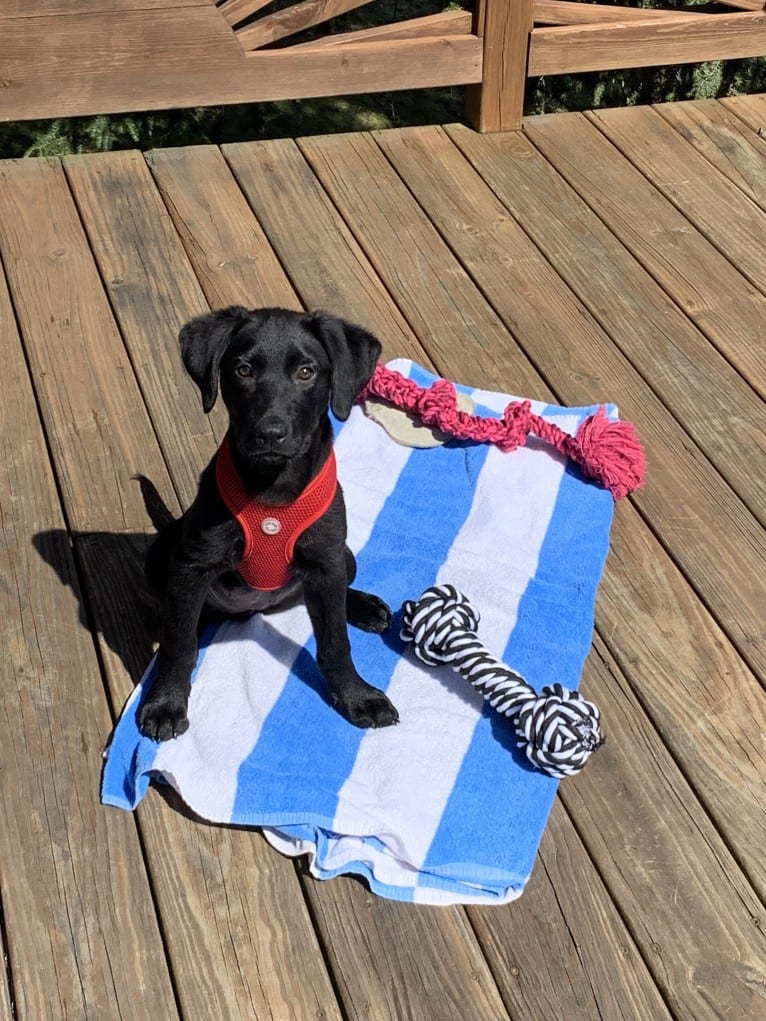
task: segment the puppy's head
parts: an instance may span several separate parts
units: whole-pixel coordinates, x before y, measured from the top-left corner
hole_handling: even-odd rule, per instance
[[[232,307],[197,317],[181,329],[180,340],[185,367],[200,389],[205,412],[212,410],[220,387],[238,443],[252,452],[260,451],[265,460],[292,457],[307,447],[329,407],[340,420],[347,418],[357,396],[370,379],[381,350],[380,342],[366,329],[325,313],[308,314],[273,308],[249,311],[242,307]]]

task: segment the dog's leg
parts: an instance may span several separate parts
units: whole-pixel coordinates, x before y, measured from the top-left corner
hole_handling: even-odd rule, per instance
[[[348,587],[346,605],[348,623],[364,631],[375,633],[382,633],[390,626],[392,619],[392,613],[389,606],[376,595]],[[356,562],[353,554],[347,546],[345,552],[345,562],[349,586],[353,581],[356,575]]]
[[[304,578],[304,597],[317,641],[317,663],[328,685],[329,698],[334,707],[351,723],[362,728],[387,726],[398,722],[397,710],[384,693],[365,682],[357,672],[352,662],[347,629],[346,606],[347,580],[344,570],[334,573],[324,572]]]
[[[347,618],[349,624],[365,631],[379,634],[387,630],[391,624],[393,616],[390,608],[379,596],[349,587],[347,591]]]
[[[210,575],[182,562],[175,562],[169,572],[161,639],[157,654],[155,678],[139,709],[138,726],[143,735],[157,741],[164,741],[179,736],[189,728],[187,709],[191,683],[191,676],[198,654],[197,627],[210,581]]]

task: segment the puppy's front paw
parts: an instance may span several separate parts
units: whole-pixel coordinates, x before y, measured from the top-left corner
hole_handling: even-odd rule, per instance
[[[189,726],[187,714],[187,700],[182,696],[163,697],[152,699],[151,692],[138,712],[138,726],[142,735],[158,742],[166,741],[179,736],[185,732]]]
[[[399,719],[398,713],[395,707],[383,692],[361,681],[361,683],[342,696],[334,695],[331,698],[334,706],[349,722],[358,727],[367,729],[385,727],[398,723]]]
[[[387,630],[391,624],[393,615],[389,606],[380,598],[373,594],[349,588],[347,595],[347,617],[350,624],[364,631],[380,634]]]

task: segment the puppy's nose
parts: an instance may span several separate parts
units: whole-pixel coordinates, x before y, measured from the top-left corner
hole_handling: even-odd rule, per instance
[[[255,442],[259,447],[272,446],[277,445],[284,441],[287,436],[288,431],[287,426],[282,420],[276,417],[266,417],[259,424],[255,433]]]

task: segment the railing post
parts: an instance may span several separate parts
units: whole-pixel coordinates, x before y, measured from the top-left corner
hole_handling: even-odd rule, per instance
[[[534,23],[534,0],[477,0],[474,31],[484,39],[482,84],[467,87],[466,114],[468,122],[479,131],[486,132],[518,129],[522,119],[530,36]]]

